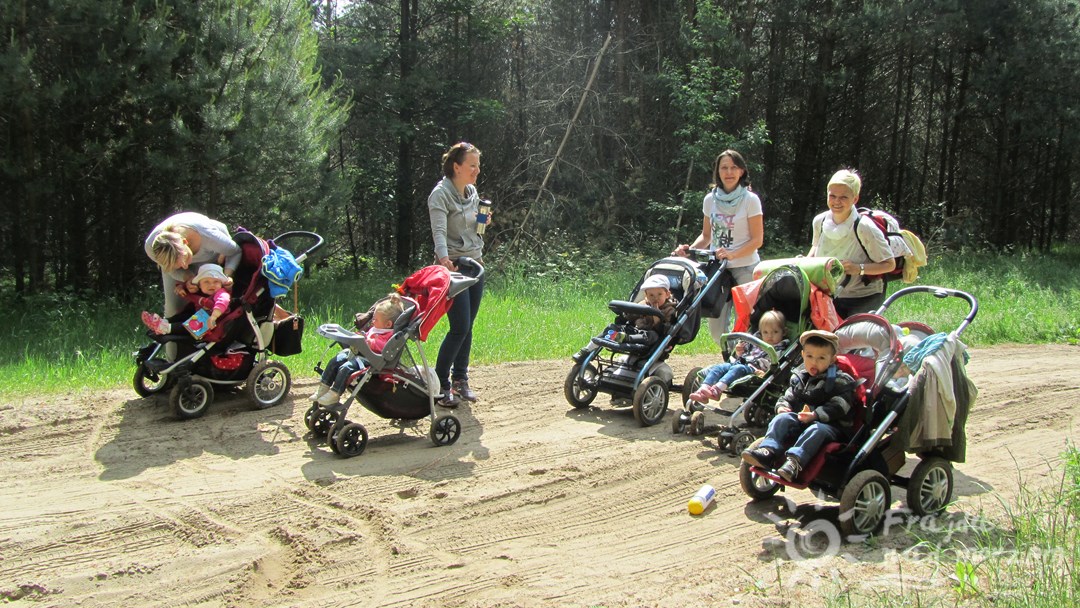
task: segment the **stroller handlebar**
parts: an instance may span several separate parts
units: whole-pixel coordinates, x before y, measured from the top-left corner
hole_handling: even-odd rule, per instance
[[[729,351],[729,346],[734,342],[746,342],[757,346],[769,356],[771,363],[776,364],[779,360],[779,356],[774,345],[772,345],[755,335],[743,332],[734,332],[723,334],[719,339],[723,343],[722,354],[726,361],[733,354],[734,350]]]
[[[976,317],[979,307],[977,299],[971,294],[964,291],[937,286],[927,285],[905,287],[897,291],[885,300],[874,314],[882,315],[897,300],[915,293],[926,293],[940,299],[955,297],[965,301],[968,305],[968,312],[952,334],[959,336]]]
[[[706,249],[694,249],[692,248],[687,250],[687,256],[699,264],[703,264],[715,260],[715,254],[712,250]]]
[[[452,298],[466,290],[482,280],[485,271],[482,265],[478,262],[470,257],[462,256],[453,261],[459,270],[451,273],[451,283],[448,292],[448,296]]]
[[[485,271],[483,266],[473,258],[465,256],[463,256],[454,260],[455,265],[459,267],[459,272],[468,277],[479,279],[483,277]]]
[[[310,255],[322,247],[326,241],[319,234],[308,231],[289,231],[279,235],[272,240],[277,245],[281,247],[283,242],[297,238],[306,238],[314,241],[314,244],[298,253],[294,252],[294,258],[297,263],[302,263]],[[291,252],[293,248],[288,248]]]

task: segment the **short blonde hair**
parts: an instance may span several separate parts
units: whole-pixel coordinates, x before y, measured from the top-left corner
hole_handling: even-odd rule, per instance
[[[780,328],[782,332],[786,334],[786,320],[783,314],[776,310],[769,310],[763,314],[759,319],[758,324],[759,330],[762,325],[769,324]]]
[[[160,267],[167,271],[177,268],[179,259],[186,255],[191,255],[191,249],[186,243],[184,238],[174,225],[166,228],[156,236],[151,246],[152,258]]]
[[[844,169],[837,172],[829,179],[828,186],[837,185],[842,185],[847,187],[851,190],[853,197],[858,197],[861,189],[861,178],[855,171]]]

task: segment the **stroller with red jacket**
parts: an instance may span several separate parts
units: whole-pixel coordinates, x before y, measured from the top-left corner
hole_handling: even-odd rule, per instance
[[[464,273],[452,273],[443,266],[428,266],[407,277],[398,289],[405,306],[393,324],[393,332],[380,354],[373,352],[363,334],[348,330],[335,323],[321,325],[316,332],[334,342],[327,349],[348,348],[367,364],[351,375],[346,383],[345,401],[325,407],[316,402],[305,412],[305,424],[315,437],[325,440],[334,453],[346,457],[359,456],[366,449],[369,435],[365,425],[346,419],[352,404],[357,402],[380,418],[411,421],[426,418],[430,420],[429,438],[435,446],[452,445],[460,437],[462,425],[454,415],[436,415],[435,402],[441,390],[433,369],[429,366],[423,347],[429,333],[450,307],[455,297],[482,279],[483,267],[471,258],[462,257],[455,261]],[[370,313],[356,328],[362,332],[371,328]],[[321,375],[323,370],[321,361],[314,370]]]
[[[845,538],[856,539],[879,531],[892,504],[891,485],[906,487],[907,507],[919,517],[943,511],[953,496],[952,462],[964,461],[966,442],[964,431],[967,415],[977,391],[966,375],[966,350],[958,337],[977,315],[978,303],[970,293],[940,287],[919,286],[901,289],[887,299],[876,312],[851,315],[835,331],[839,341],[838,368],[865,381],[865,408],[861,397],[857,399],[852,438],[845,443],[827,443],[790,482],[774,471],[742,461],[739,472],[740,486],[753,501],[765,500],[784,488],[811,489],[820,496],[836,497],[840,503],[840,530]],[[937,333],[921,322],[904,322],[893,325],[882,315],[899,299],[923,292],[940,299],[954,297],[967,302],[968,313],[951,333]],[[916,453],[920,460],[908,477],[897,474],[905,466],[907,452]],[[939,404],[939,395],[950,395],[951,403]],[[951,408],[947,416],[936,408],[941,405]],[[762,439],[750,445],[757,449]]]
[[[241,227],[233,237],[241,249],[242,259],[233,277],[232,298],[226,312],[218,319],[216,327],[208,331],[198,341],[191,335],[146,333],[152,342],[135,352],[134,390],[143,398],[170,390],[169,404],[178,418],[189,419],[204,415],[214,400],[214,387],[231,387],[244,385],[246,394],[258,409],[264,409],[279,404],[289,392],[291,380],[288,368],[284,364],[269,359],[271,353],[286,356],[299,353],[303,325],[300,316],[283,314],[284,309],[276,305],[276,298],[286,293],[302,273],[299,265],[324,244],[322,237],[312,232],[298,231],[286,232],[268,242]],[[308,247],[295,256],[282,244],[311,242]],[[168,361],[164,346],[176,342],[178,349],[177,360]]]

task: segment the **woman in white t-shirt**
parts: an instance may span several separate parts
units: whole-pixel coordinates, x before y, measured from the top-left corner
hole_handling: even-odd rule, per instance
[[[703,199],[703,224],[701,232],[692,244],[680,244],[672,253],[676,255],[686,256],[689,249],[709,248],[719,260],[728,260],[727,268],[731,272],[735,284],[741,284],[751,281],[755,267],[760,260],[758,250],[763,244],[763,215],[761,202],[758,196],[751,191],[747,164],[739,152],[729,149],[720,153],[714,162],[712,190]],[[722,347],[720,336],[729,331],[731,310],[730,299],[722,308],[716,318],[708,318],[709,329],[714,340]]]
[[[855,171],[841,170],[833,175],[827,186],[829,209],[813,219],[813,240],[808,255],[839,258],[842,262],[846,276],[834,304],[838,315],[843,319],[855,313],[875,311],[883,303],[885,296],[885,285],[881,278],[870,279],[869,275],[878,275],[892,271],[896,267],[892,251],[883,233],[869,220],[856,222],[858,215],[856,208],[861,188],[861,179]]]

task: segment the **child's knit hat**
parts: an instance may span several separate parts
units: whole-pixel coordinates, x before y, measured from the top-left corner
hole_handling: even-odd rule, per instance
[[[658,288],[662,288],[670,291],[670,282],[666,276],[659,274],[653,274],[644,280],[641,286],[641,290],[643,291],[647,289]]]
[[[217,264],[209,263],[200,266],[198,273],[193,280],[193,283],[197,284],[203,280],[210,279],[217,279],[225,283],[229,278],[224,273],[222,267]]]

